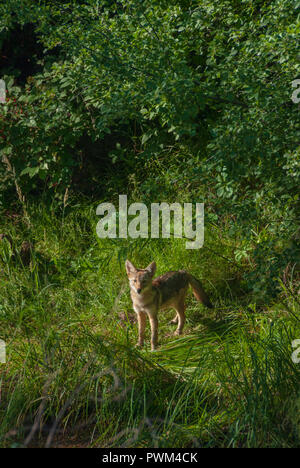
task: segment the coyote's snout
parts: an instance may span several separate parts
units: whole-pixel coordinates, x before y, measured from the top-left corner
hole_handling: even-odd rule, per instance
[[[176,335],[181,335],[185,321],[185,298],[189,285],[191,285],[195,298],[209,308],[213,307],[199,280],[184,270],[176,271],[171,271],[163,275],[153,279],[156,269],[156,263],[152,262],[146,269],[138,269],[127,259],[125,265],[130,284],[131,296],[134,310],[137,314],[138,320],[139,334],[138,345],[143,347],[144,341],[144,334],[146,322],[146,316],[148,316],[151,327],[151,349],[153,350],[157,347],[158,333],[158,321],[157,317],[159,309],[174,308],[177,314],[171,322],[177,325]]]

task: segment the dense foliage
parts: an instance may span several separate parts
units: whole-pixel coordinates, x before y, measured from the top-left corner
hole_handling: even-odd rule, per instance
[[[7,188],[8,178],[25,195],[38,187],[40,191],[63,193],[71,183],[75,168],[90,156],[82,150],[82,139],[89,138],[90,143],[104,140],[110,134],[115,145],[107,155],[110,165],[123,162],[128,172],[139,166],[138,179],[145,180],[143,168],[155,157],[171,158],[168,148],[188,148],[189,158],[179,162],[182,181],[191,183],[190,198],[206,201],[208,221],[221,221],[223,215],[230,218],[230,229],[233,236],[242,231],[243,245],[238,255],[245,258],[254,250],[254,260],[257,266],[252,286],[263,273],[269,279],[261,284],[261,289],[274,285],[273,281],[288,262],[295,260],[299,236],[297,214],[299,207],[299,108],[291,100],[293,82],[299,74],[299,5],[292,0],[264,1],[177,1],[141,2],[137,1],[101,2],[101,7],[93,1],[77,2],[35,2],[27,0],[11,1],[1,5],[2,44],[12,43],[16,28],[27,29],[27,36],[35,36],[36,46],[31,44],[34,54],[31,58],[33,71],[22,81],[13,56],[20,44],[10,47],[11,56],[3,60],[2,74],[7,84],[8,100],[1,108],[1,153],[9,160],[12,170],[4,163],[1,170]],[[131,140],[122,146],[118,140],[125,131]],[[160,196],[153,182],[151,192],[152,197]]]

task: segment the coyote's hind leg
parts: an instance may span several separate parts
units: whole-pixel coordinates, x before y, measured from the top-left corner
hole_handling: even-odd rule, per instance
[[[175,335],[181,335],[185,322],[185,306],[184,301],[180,301],[176,307],[178,322],[178,326],[176,332],[175,330]]]
[[[177,324],[178,322],[178,315],[176,311],[176,314],[174,318],[170,321],[170,324]]]

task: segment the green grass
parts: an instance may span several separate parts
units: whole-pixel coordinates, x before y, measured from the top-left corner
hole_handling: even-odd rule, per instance
[[[241,271],[248,265],[236,263],[230,241],[215,227],[207,227],[204,247],[197,251],[186,250],[184,239],[140,241],[98,239],[95,234],[96,218],[94,207],[74,203],[63,214],[42,205],[30,207],[31,226],[27,226],[22,218],[2,217],[0,232],[9,233],[13,240],[13,250],[5,240],[0,246],[0,338],[7,342],[7,364],[1,364],[0,444],[4,447],[26,445],[33,446],[146,447],[295,447],[300,445],[300,364],[293,363],[291,342],[300,337],[300,309],[295,280],[283,286],[281,295],[271,304],[258,303],[241,279]],[[155,259],[158,266],[157,275],[172,270],[186,268],[202,280],[215,306],[213,313],[196,302],[192,295],[188,295],[187,322],[182,337],[173,337],[174,327],[169,324],[173,311],[161,312],[159,319],[159,350],[150,353],[148,325],[145,350],[136,350],[137,326],[131,304],[124,265],[126,257],[142,268]],[[19,253],[23,239],[34,243],[30,266],[23,265]]]

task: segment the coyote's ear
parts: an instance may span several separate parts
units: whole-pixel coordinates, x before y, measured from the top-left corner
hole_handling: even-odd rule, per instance
[[[127,273],[128,277],[129,276],[137,271],[136,267],[128,260],[126,260],[125,265]]]
[[[150,273],[152,277],[155,273],[156,269],[156,264],[157,263],[153,262],[145,269],[150,272]]]

